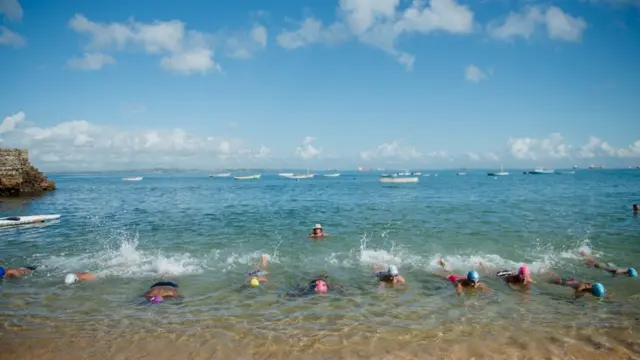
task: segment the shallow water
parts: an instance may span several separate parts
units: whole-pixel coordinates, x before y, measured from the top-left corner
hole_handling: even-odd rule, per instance
[[[640,358],[640,281],[611,275],[584,266],[577,251],[583,249],[619,267],[640,267],[640,217],[631,214],[631,203],[640,201],[640,170],[616,171],[582,171],[573,176],[528,176],[516,174],[495,179],[475,171],[464,177],[441,171],[438,177],[423,177],[418,184],[383,185],[370,173],[349,173],[340,177],[293,181],[266,174],[258,182],[208,178],[205,174],[146,175],[142,182],[122,182],[124,174],[52,176],[60,189],[41,198],[0,202],[0,215],[62,214],[59,223],[0,230],[0,264],[4,266],[35,265],[39,270],[25,280],[0,282],[0,357],[49,359],[98,358],[319,358],[408,359]],[[462,275],[482,261],[493,269],[516,268],[522,262],[528,263],[538,283],[529,295],[515,292],[482,271],[483,279],[493,290],[491,294],[468,294],[458,299],[451,285],[436,276],[440,256]],[[600,301],[590,296],[574,301],[570,289],[545,284],[541,272],[548,268],[567,276],[604,283],[612,298]],[[141,307],[135,299],[162,276],[180,283],[184,301]],[[282,295],[324,272],[347,292],[293,299]],[[395,263],[410,285],[405,289],[379,289],[371,274],[374,263]],[[244,273],[252,268],[263,253],[269,255],[270,284],[254,290],[244,285]],[[98,281],[64,286],[64,274],[74,271],[97,271]],[[318,242],[306,238],[311,227],[319,221],[331,236]]]

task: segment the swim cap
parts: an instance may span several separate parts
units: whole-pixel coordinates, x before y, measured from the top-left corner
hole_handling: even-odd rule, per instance
[[[156,304],[163,301],[164,300],[163,297],[159,296],[154,296],[150,299],[151,303]]]
[[[259,278],[253,277],[250,281],[250,285],[253,287],[257,287],[261,284],[260,283],[258,279]]]
[[[606,292],[606,290],[604,286],[602,284],[598,283],[594,283],[592,286],[592,294],[598,297],[602,297],[605,296]]]
[[[74,274],[72,273],[70,273],[66,275],[65,280],[65,284],[71,284],[76,282],[77,280],[78,282],[78,277]]]
[[[467,280],[472,281],[477,281],[479,280],[479,276],[478,272],[474,270],[475,271],[469,271],[467,275]]]
[[[519,269],[519,275],[523,277],[528,276],[532,275],[531,274],[530,270],[526,264],[522,264]]]
[[[326,282],[322,280],[317,280],[316,282],[315,291],[319,293],[325,293],[329,290],[328,289]]]
[[[634,277],[638,277],[638,273],[637,273],[636,269],[632,268],[628,268],[627,273],[629,276]],[[1,275],[1,271],[0,269],[0,273]]]
[[[4,268],[0,266],[0,278],[4,277],[5,273],[5,269]]]
[[[389,275],[394,276],[398,276],[399,274],[399,272],[397,266],[393,265],[389,265],[387,270],[389,274]]]

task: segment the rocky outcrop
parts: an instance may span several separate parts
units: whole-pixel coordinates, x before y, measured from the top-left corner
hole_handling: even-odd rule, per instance
[[[36,168],[29,162],[28,155],[28,150],[0,148],[0,197],[28,195],[38,195],[48,191],[55,190],[55,183],[47,179],[45,175]]]

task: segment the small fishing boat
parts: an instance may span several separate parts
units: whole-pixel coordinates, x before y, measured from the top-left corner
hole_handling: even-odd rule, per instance
[[[466,172],[459,172],[455,175],[460,176],[465,176],[467,175]]]
[[[554,172],[556,173],[554,174],[559,175],[574,175],[576,172],[572,170],[559,170]]]
[[[123,181],[139,181],[143,180],[143,177],[129,177],[125,178],[122,178]]]
[[[486,175],[491,176],[507,176],[511,173],[507,172],[505,172],[503,167],[501,164],[501,168],[500,172],[490,172]]]
[[[314,177],[314,174],[293,174],[295,175],[287,176],[286,178],[299,180],[302,179],[309,179]]]
[[[6,227],[24,225],[28,224],[41,223],[48,221],[60,219],[60,215],[38,215],[36,216],[16,216],[10,217],[0,218],[0,227]]]
[[[293,173],[279,173],[278,176],[287,178],[292,176],[295,174]]]
[[[392,175],[388,176],[383,176],[379,178],[379,182],[386,183],[415,183],[419,182],[419,178],[417,177],[397,176]]]
[[[530,174],[536,175],[553,174],[555,173],[555,171],[551,169],[539,168],[535,168],[534,170],[527,172]]]
[[[261,178],[261,174],[254,174],[256,175],[242,176],[237,176],[233,178],[236,180],[257,180]]]
[[[216,178],[221,178],[228,177],[232,174],[228,173],[220,173],[216,174],[210,174],[209,177]]]
[[[338,177],[342,174],[338,173],[328,173],[330,174],[325,174],[322,176],[327,177]]]

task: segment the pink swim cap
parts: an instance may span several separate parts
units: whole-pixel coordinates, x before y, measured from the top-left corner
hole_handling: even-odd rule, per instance
[[[326,282],[322,280],[317,280],[316,283],[315,289],[317,293],[325,293],[329,290],[328,289]]]
[[[151,303],[156,304],[162,301],[163,301],[163,297],[159,296],[154,296],[150,299]]]
[[[532,275],[531,274],[530,270],[526,264],[524,264],[520,266],[519,271],[519,275],[523,276],[522,277],[528,276]]]

